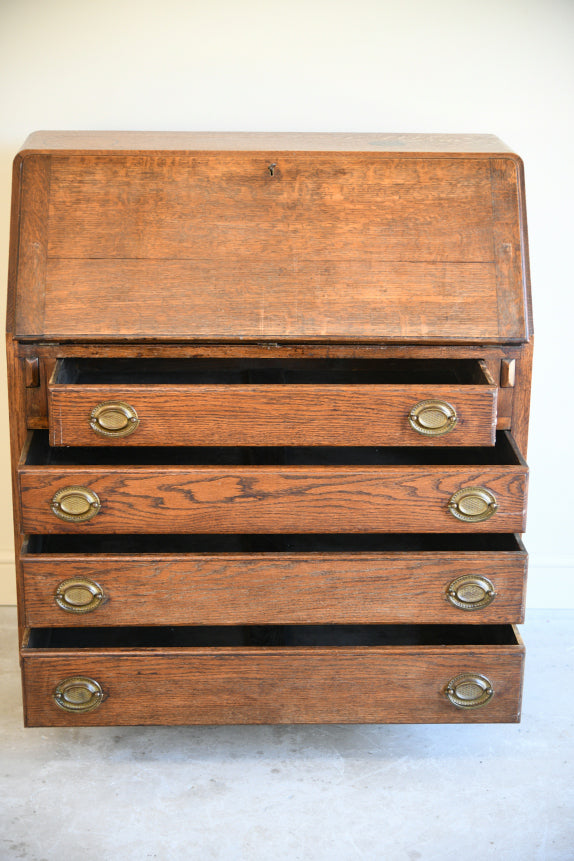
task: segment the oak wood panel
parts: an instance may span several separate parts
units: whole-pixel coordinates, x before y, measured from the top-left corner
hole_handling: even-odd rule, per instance
[[[184,625],[382,623],[463,623],[467,624],[518,623],[523,621],[527,552],[443,552],[340,553],[186,554],[96,555],[35,555],[22,557],[26,598],[26,624],[30,626],[81,626],[155,625]],[[96,611],[79,615],[62,610],[53,599],[59,583],[74,577],[86,577],[98,583],[107,597]],[[454,606],[445,598],[450,581],[464,574],[490,577],[497,593],[493,603],[479,610],[464,611]]]
[[[20,495],[18,484],[18,465],[25,449],[27,436],[26,422],[25,397],[26,390],[22,362],[17,355],[17,346],[9,333],[6,337],[9,405],[10,417],[11,489],[15,548],[21,545],[21,518]],[[22,574],[21,569],[16,559],[16,580],[18,607],[18,627],[20,638],[23,631],[24,603]]]
[[[146,724],[339,723],[474,723],[519,721],[520,713],[523,649],[520,645],[492,646],[242,649],[129,649],[23,652],[23,670],[27,726],[78,726]],[[105,692],[101,707],[85,715],[70,714],[59,708],[53,700],[53,691],[60,681],[75,674],[96,678]],[[465,711],[452,705],[443,693],[449,680],[465,670],[484,674],[491,682],[496,693],[486,706]]]
[[[401,153],[406,157],[411,153],[417,155],[421,153],[443,157],[444,153],[449,153],[449,157],[465,157],[470,153],[476,154],[511,153],[510,149],[495,135],[476,134],[366,133],[228,132],[78,131],[65,131],[37,131],[28,136],[22,148],[23,153],[31,151],[100,151],[104,153],[139,151],[162,153],[166,151],[247,151],[251,150],[272,151],[331,151],[346,152],[361,151]]]
[[[48,235],[47,213],[50,193],[50,158],[44,155],[24,161],[22,170],[17,282],[16,287],[15,332],[35,332],[40,336],[43,332],[44,308],[45,292],[44,288],[45,278]]]
[[[23,317],[16,330],[21,337],[143,337],[180,338],[426,340],[522,341],[525,337],[523,286],[515,157],[452,159],[404,158],[388,154],[305,152],[277,155],[273,177],[268,169],[268,152],[105,155],[95,154],[26,157],[26,169],[42,159],[50,161],[49,208],[46,212],[45,187],[38,181],[39,221],[50,226],[47,262],[44,242],[33,244],[39,263],[28,266],[24,257],[20,271],[33,287],[18,293]],[[38,303],[38,314],[28,322],[26,309]],[[505,263],[510,248],[514,254],[511,268]],[[45,321],[41,312],[45,292]]]
[[[37,355],[42,359],[51,362],[51,370],[57,358],[79,357],[86,358],[235,358],[239,359],[252,358],[282,359],[291,358],[348,358],[379,359],[386,358],[468,359],[483,360],[491,371],[492,376],[498,378],[501,357],[518,357],[524,347],[520,345],[477,345],[470,343],[451,345],[442,343],[418,345],[349,342],[325,343],[285,343],[273,342],[237,343],[227,341],[213,342],[177,342],[159,343],[149,338],[134,342],[106,341],[94,343],[88,339],[84,341],[43,342],[22,340],[14,343],[17,355],[21,358]]]
[[[280,281],[282,267],[295,268],[300,260],[328,266],[337,260],[369,260],[376,269],[380,262],[471,262],[492,261],[490,171],[488,162],[477,160],[410,160],[349,154],[343,157],[323,154],[276,155],[274,174],[270,175],[268,154],[208,154],[114,157],[84,156],[53,157],[49,218],[49,258],[130,258],[207,260],[215,271],[229,255],[251,262],[263,256]]]
[[[518,465],[470,466],[423,465],[417,466],[273,466],[95,467],[24,466],[19,470],[24,533],[109,532],[109,533],[176,532],[180,533],[399,532],[524,532],[525,526],[527,467]],[[71,523],[60,520],[50,509],[51,498],[59,488],[78,485],[90,487],[101,499],[101,511],[89,522]],[[494,493],[500,508],[489,520],[477,523],[464,523],[450,514],[447,507],[451,494],[466,486],[485,486]]]
[[[209,261],[161,260],[52,260],[47,261],[45,335],[51,338],[102,337],[106,339],[153,336],[156,341],[191,338],[213,340],[221,339],[368,340],[420,341],[424,339],[479,342],[498,339],[496,282],[493,263],[382,263],[375,269],[367,259],[337,260],[322,267],[309,260],[275,270],[266,257],[253,261],[228,258],[220,260],[215,270]],[[408,299],[416,294],[416,304]]]
[[[50,441],[52,445],[146,446],[211,445],[346,445],[351,438],[355,445],[492,445],[495,441],[497,388],[485,385],[317,385],[313,384],[297,385],[166,385],[54,384],[49,386]],[[109,400],[119,400],[129,403],[137,412],[140,423],[134,434],[116,439],[101,436],[90,428],[89,417],[96,404]],[[407,416],[414,405],[427,398],[440,398],[456,408],[458,422],[452,430],[438,437],[423,436],[411,427]]]
[[[516,377],[515,386],[513,390],[513,413],[512,417],[514,430],[513,435],[523,456],[527,457],[530,407],[530,402],[534,340],[533,335],[528,344],[524,345],[517,358]]]
[[[17,300],[17,289],[21,222],[21,201],[23,160],[17,155],[13,163],[12,172],[11,210],[10,223],[7,295],[6,324],[6,333],[10,335],[14,332]]]
[[[521,237],[521,217],[519,208],[517,166],[514,161],[507,159],[491,159],[494,258],[496,262],[496,272],[498,299],[499,333],[503,336],[512,336],[518,326],[523,326],[527,337],[526,292],[525,280],[526,276]]]

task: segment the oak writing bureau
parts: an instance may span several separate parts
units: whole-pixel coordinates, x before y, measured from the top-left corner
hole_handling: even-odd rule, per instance
[[[526,453],[532,341],[522,163],[495,136],[124,133],[49,133],[32,134],[15,160],[7,326],[21,655],[25,721],[28,726],[345,722],[498,722],[519,720],[524,649],[514,625],[523,621],[527,556],[519,535],[525,528],[527,481]]]

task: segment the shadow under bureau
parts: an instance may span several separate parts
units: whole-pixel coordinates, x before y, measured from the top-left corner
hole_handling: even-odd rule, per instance
[[[20,640],[25,723],[29,726],[342,722],[492,722],[520,720],[524,648],[515,625],[523,621],[527,557],[520,535],[525,529],[528,471],[526,460],[532,343],[523,171],[520,159],[493,136],[52,132],[32,134],[15,160],[7,328]]]

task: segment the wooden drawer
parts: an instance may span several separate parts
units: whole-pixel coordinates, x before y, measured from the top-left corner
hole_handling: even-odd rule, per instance
[[[346,445],[351,439],[355,445],[491,445],[495,442],[497,389],[483,361],[473,360],[246,360],[115,360],[60,359],[49,384],[50,444],[61,446],[308,445]]]
[[[19,474],[23,529],[25,533],[95,532],[102,533],[206,533],[429,532],[524,532],[528,468],[508,434],[500,433],[493,448],[216,448],[50,449],[45,432],[33,432],[22,457]],[[499,506],[492,517],[478,522],[461,520],[450,510],[454,495],[472,488],[480,488]],[[52,508],[62,494],[67,495],[66,509],[76,512],[89,508],[81,496],[92,499],[91,519],[75,522],[56,515]],[[484,506],[471,489],[469,512]]]
[[[67,726],[155,724],[323,723],[419,723],[514,722],[520,718],[523,647],[516,631],[511,626],[269,626],[261,628],[181,628],[33,629],[27,634],[22,651],[26,723],[30,726],[54,725]],[[468,705],[475,694],[488,702],[468,708],[453,704],[446,693],[450,682],[457,702]],[[90,712],[67,711],[55,701],[58,688],[64,703],[94,707]],[[463,674],[481,677],[478,682],[458,679]],[[492,695],[480,693],[480,686],[493,691]]]
[[[474,624],[522,622],[527,554],[517,535],[414,535],[164,536],[33,536],[26,542],[21,555],[25,597],[26,626],[70,626],[181,625],[380,623],[466,623]],[[491,600],[488,580],[496,595]]]

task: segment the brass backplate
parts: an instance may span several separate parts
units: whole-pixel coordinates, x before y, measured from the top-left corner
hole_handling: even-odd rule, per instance
[[[498,508],[495,496],[491,491],[483,487],[465,487],[455,492],[451,497],[448,504],[449,511],[458,519],[467,522],[479,522],[487,520],[494,515]]]
[[[54,514],[62,520],[72,522],[84,522],[90,520],[100,511],[101,505],[98,495],[91,489],[80,486],[70,486],[59,489],[54,495],[51,502],[51,507]]]
[[[111,438],[121,438],[132,434],[139,425],[139,418],[134,407],[122,401],[107,401],[96,405],[90,415],[90,427],[99,435]]]
[[[451,581],[447,589],[446,594],[449,601],[456,607],[465,611],[482,609],[487,606],[494,600],[496,593],[492,582],[486,577],[479,575],[463,575]]]
[[[77,577],[62,581],[55,590],[54,599],[58,606],[66,612],[77,614],[83,614],[92,612],[98,608],[105,597],[102,589],[95,581],[84,577]]]
[[[445,694],[451,703],[457,707],[463,709],[470,709],[480,707],[487,704],[495,693],[490,682],[485,676],[477,673],[462,673],[449,681],[445,689]]]
[[[447,402],[439,399],[429,399],[417,403],[411,410],[409,414],[409,422],[412,428],[422,435],[435,436],[440,436],[448,432],[454,428],[457,422],[457,414],[455,408]]]
[[[54,689],[54,700],[59,707],[66,711],[77,713],[84,713],[92,711],[100,705],[103,699],[103,690],[98,682],[88,677],[77,676],[64,679]]]

